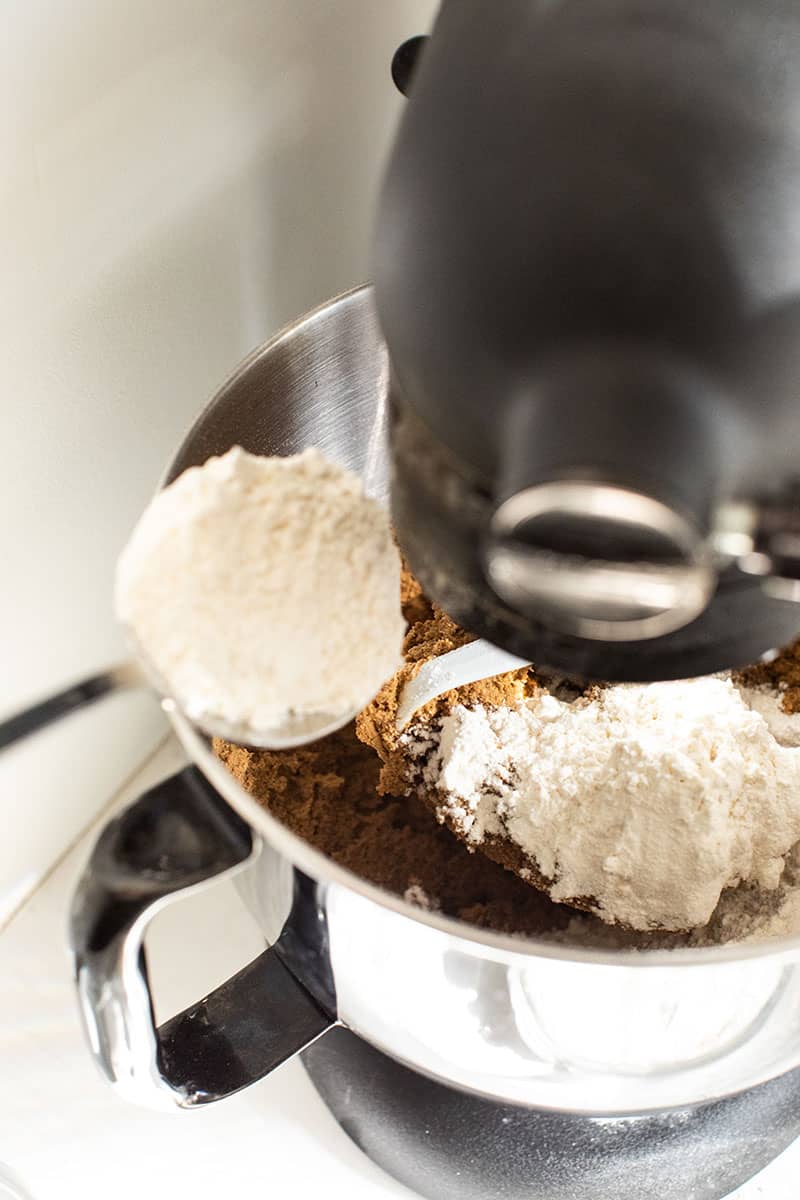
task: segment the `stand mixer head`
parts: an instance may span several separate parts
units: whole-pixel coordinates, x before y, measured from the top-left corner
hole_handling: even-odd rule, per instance
[[[391,359],[393,510],[400,543],[427,590],[456,621],[521,657],[566,674],[623,681],[677,678],[743,665],[795,636],[800,622],[800,527],[795,458],[800,432],[800,308],[800,231],[796,199],[800,185],[800,58],[800,14],[791,0],[595,0],[510,0],[488,7],[477,0],[445,0],[415,76],[380,203],[375,260],[376,299]]]

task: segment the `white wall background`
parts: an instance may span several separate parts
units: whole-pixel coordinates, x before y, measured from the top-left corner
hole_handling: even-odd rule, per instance
[[[111,618],[110,591],[115,556],[182,431],[240,357],[283,322],[366,276],[370,221],[381,164],[402,103],[389,78],[390,55],[404,38],[427,30],[436,7],[432,0],[176,0],[27,0],[4,9],[0,57],[0,416],[3,431],[0,500],[0,715],[121,656],[125,652]],[[154,700],[129,695],[77,718],[0,759],[0,921],[159,738],[163,720]]]

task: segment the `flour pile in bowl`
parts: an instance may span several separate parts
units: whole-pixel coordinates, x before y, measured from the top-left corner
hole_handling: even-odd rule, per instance
[[[728,679],[708,678],[688,681],[611,687],[568,700],[543,691],[511,708],[457,705],[432,725],[416,724],[401,739],[414,785],[436,796],[438,815],[471,845],[506,839],[523,853],[519,873],[536,870],[552,899],[588,908],[610,922],[634,929],[688,930],[708,923],[724,889],[745,881],[773,890],[780,881],[787,853],[800,836],[800,750],[780,745],[762,714],[748,705],[747,695]]]
[[[591,945],[633,947],[698,945],[800,930],[800,860],[794,848],[800,839],[800,715],[792,681],[798,647],[733,679],[718,677],[656,685],[582,688],[525,669],[450,692],[418,712],[406,732],[398,734],[393,720],[402,685],[421,663],[471,639],[427,600],[407,573],[403,583],[404,611],[410,626],[404,649],[405,664],[357,719],[355,728],[293,756],[248,751],[217,742],[217,750],[242,783],[292,829],[348,868],[412,901],[499,930]]]

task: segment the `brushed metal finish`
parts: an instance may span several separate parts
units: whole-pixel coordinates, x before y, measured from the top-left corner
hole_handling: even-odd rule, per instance
[[[545,1108],[629,1112],[711,1099],[763,1081],[800,1063],[800,938],[769,945],[630,955],[582,951],[494,934],[410,906],[341,869],[291,833],[251,799],[212,754],[208,741],[173,713],[173,724],[194,760],[235,809],[261,834],[267,846],[249,881],[251,902],[269,938],[276,937],[291,894],[291,865],[318,881],[321,907],[325,912],[340,1020],[379,1049],[437,1079],[495,1098]],[[370,492],[384,498],[388,491],[386,357],[369,289],[358,289],[315,310],[251,355],[204,411],[167,471],[167,479],[238,441],[255,453],[291,453],[313,444],[365,477]]]
[[[489,544],[485,553],[487,576],[497,594],[523,612],[529,611],[538,616],[553,615],[558,628],[598,641],[640,641],[681,628],[702,613],[718,581],[712,559],[699,532],[671,507],[641,493],[593,481],[561,480],[523,489],[505,500],[494,513]],[[565,553],[538,546],[530,528],[541,518],[577,520],[584,524],[584,553]],[[596,554],[597,534],[601,531],[620,542],[644,537],[650,545],[655,537],[669,553],[668,561],[616,561]]]
[[[290,832],[243,790],[213,753],[209,741],[174,711],[170,720],[191,757],[222,796],[264,841],[262,856],[241,883],[270,943],[279,939],[301,873],[314,887],[317,921],[301,921],[293,940],[293,968],[301,973],[323,965],[332,978],[339,1021],[383,1053],[441,1083],[507,1103],[559,1111],[625,1114],[696,1104],[741,1091],[800,1065],[800,938],[753,945],[635,954],[590,951],[496,934],[412,906],[344,870]],[[313,443],[364,477],[373,495],[387,495],[385,356],[368,288],[332,300],[252,354],[204,411],[168,469],[166,479],[237,442],[258,453],[291,453]]]
[[[69,931],[80,1013],[92,1055],[102,1074],[124,1098],[151,1108],[192,1108],[211,1103],[246,1087],[306,1047],[332,1026],[336,1002],[329,973],[313,966],[327,961],[314,884],[295,873],[290,913],[276,942],[207,996],[156,1028],[143,939],[152,917],[176,896],[208,886],[217,879],[240,869],[259,854],[259,840],[194,767],[188,767],[146,792],[107,825],[95,846],[72,901]],[[315,937],[315,963],[306,961],[307,930]]]

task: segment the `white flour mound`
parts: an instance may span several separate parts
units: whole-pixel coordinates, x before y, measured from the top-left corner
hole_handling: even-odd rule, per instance
[[[765,889],[777,889],[789,850],[800,838],[800,755],[796,727],[785,727],[786,716],[765,696],[742,692],[727,678],[713,677],[687,681],[609,687],[595,696],[567,702],[544,693],[516,708],[455,707],[437,731],[418,725],[405,734],[409,756],[419,766],[424,784],[438,790],[440,815],[447,817],[468,841],[478,845],[488,834],[515,841],[551,883],[553,900],[591,899],[593,911],[605,920],[637,930],[689,930],[707,923],[724,890],[747,880]]]
[[[364,496],[361,479],[312,450],[287,458],[258,457],[238,448],[189,470],[155,497],[138,523],[120,559],[116,579],[116,607],[119,618],[131,628],[146,655],[188,716],[198,722],[220,720],[266,732],[288,715],[339,714],[364,705],[399,666],[405,625],[400,608],[400,560],[385,511]]]

